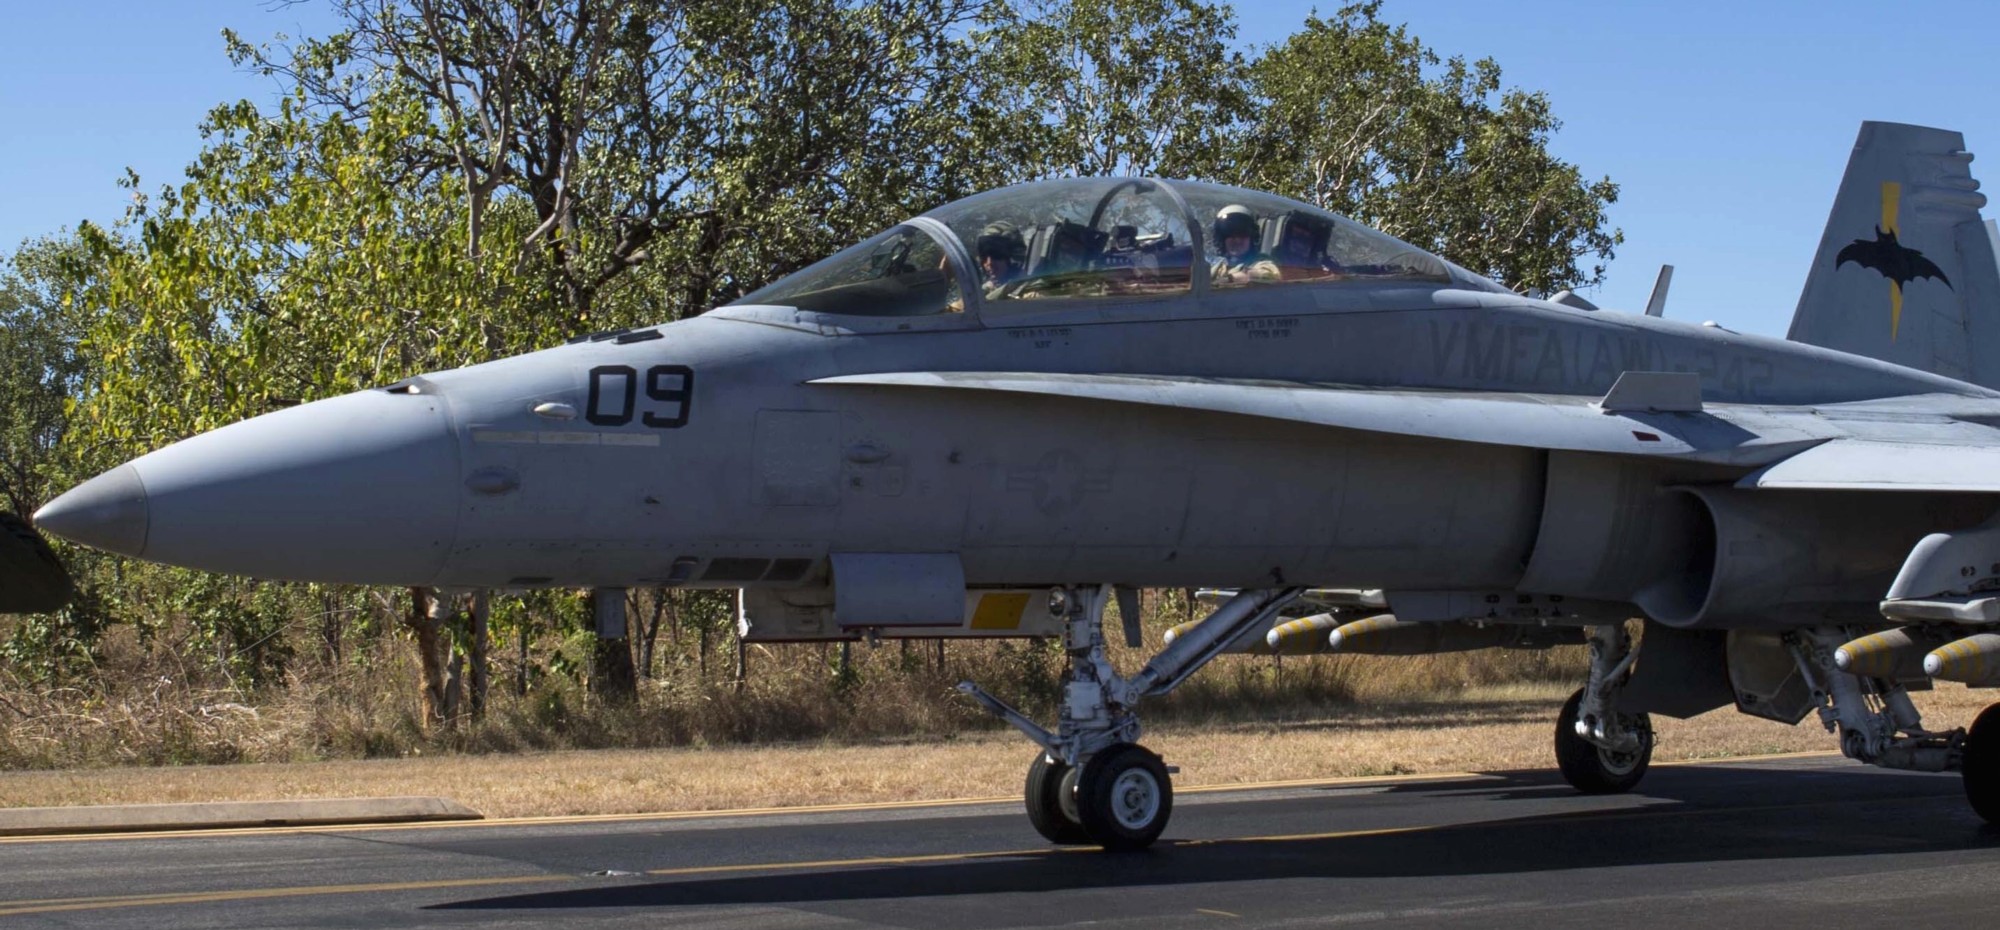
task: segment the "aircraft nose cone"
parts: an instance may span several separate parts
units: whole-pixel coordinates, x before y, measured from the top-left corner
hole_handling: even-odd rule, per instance
[[[36,518],[43,527],[66,538],[109,551],[197,569],[267,579],[391,585],[426,585],[439,573],[457,534],[459,449],[442,395],[374,390],[337,397],[257,417],[168,446],[86,482],[50,504]]]
[[[34,522],[38,528],[69,540],[101,550],[134,557],[143,556],[148,533],[149,513],[146,489],[134,466],[127,464],[97,476],[61,495],[35,513]]]

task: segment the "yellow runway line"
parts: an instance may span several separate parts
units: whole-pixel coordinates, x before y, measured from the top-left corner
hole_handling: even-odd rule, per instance
[[[597,823],[644,823],[699,819],[934,809],[1018,803],[1018,796],[1005,796],[730,809],[503,818],[453,822],[259,827],[212,830],[191,830],[0,837],[0,846],[27,843],[100,841],[299,834],[490,828],[495,827],[587,825]],[[1306,779],[1176,787],[1175,795],[1187,795],[1291,789],[1363,787],[1378,784],[1441,783],[1490,779],[1496,775],[1467,772],[1438,772]],[[1655,767],[1714,765],[1828,756],[1837,758],[1838,752],[1796,752],[1789,753],[1655,763]]]
[[[395,831],[404,830],[581,825],[623,822],[641,823],[699,819],[932,809],[1019,803],[1018,796],[1006,796],[752,808],[481,819],[476,821],[427,822],[380,824],[290,826],[0,837],[0,845],[42,842],[64,842],[234,836]],[[1492,777],[1475,773],[1444,772],[1431,773],[1239,783],[1175,788],[1176,795],[1300,788],[1334,788],[1396,783],[1465,781]]]
[[[197,903],[209,903],[321,895],[354,894],[525,884],[579,880],[573,876],[543,875],[515,876],[387,883],[316,886],[298,886],[226,891],[173,893],[35,900],[0,904],[0,916],[11,916],[89,910]]]
[[[1692,759],[1653,763],[1653,768],[1710,765],[1720,765],[1744,762],[1762,762],[1809,758],[1841,758],[1842,754],[1837,750],[1811,750],[1748,756]]]

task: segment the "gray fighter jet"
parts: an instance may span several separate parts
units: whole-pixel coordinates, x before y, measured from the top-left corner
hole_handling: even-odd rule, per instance
[[[1648,713],[1687,715],[1726,705],[1791,724],[1815,711],[1849,756],[1886,767],[1961,771],[1974,808],[2000,823],[2000,708],[1965,729],[1927,729],[1907,695],[1937,679],[2000,685],[2000,361],[2000,270],[1958,133],[1873,122],[1864,126],[1788,340],[1527,298],[1393,238],[1304,204],[1244,189],[1153,179],[1061,179],[993,191],[934,209],[703,317],[420,377],[271,414],[171,445],[86,482],[36,515],[51,533],[132,557],[263,578],[473,588],[681,586],[743,589],[741,627],[749,639],[1058,635],[1071,658],[1057,726],[1047,729],[971,683],[961,687],[1040,745],[1025,786],[1029,819],[1050,841],[1142,848],[1160,835],[1172,808],[1170,768],[1140,744],[1140,703],[1168,692],[1220,653],[1279,643],[1374,653],[1589,642],[1589,682],[1563,708],[1554,745],[1562,773],[1584,792],[1629,790],[1645,771],[1653,744]],[[1131,675],[1105,659],[1106,607],[1118,603],[1130,638],[1140,587],[1235,591]],[[1279,622],[1312,589],[1320,610]],[[1625,621],[1644,618],[1642,664]]]

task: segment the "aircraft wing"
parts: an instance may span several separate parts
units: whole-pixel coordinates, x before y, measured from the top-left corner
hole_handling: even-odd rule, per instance
[[[1383,389],[1306,382],[1227,380],[1171,376],[1009,372],[892,372],[817,379],[812,384],[969,390],[992,393],[1034,395],[1260,417],[1312,425],[1469,442],[1559,450],[1674,457],[1741,465],[1764,465],[1829,438],[1773,423],[1749,409],[1733,415],[1720,406],[1692,412],[1607,411],[1583,396]]]
[[[1931,442],[1837,439],[1800,452],[1739,480],[1738,487],[1847,490],[2000,492],[2000,445],[1974,445]]]
[[[0,613],[30,613],[56,610],[68,602],[72,594],[71,583],[67,573],[47,544],[32,527],[10,513],[0,512]]]

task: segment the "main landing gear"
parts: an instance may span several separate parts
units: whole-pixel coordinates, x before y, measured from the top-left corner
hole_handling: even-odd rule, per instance
[[[1636,656],[1630,636],[1623,624],[1590,627],[1589,634],[1591,669],[1588,683],[1570,697],[1561,710],[1555,733],[1555,753],[1560,771],[1568,783],[1585,794],[1621,794],[1635,787],[1647,771],[1654,743],[1649,715],[1620,713],[1617,702]]]
[[[1142,698],[1168,693],[1247,631],[1274,616],[1306,590],[1300,587],[1242,591],[1187,633],[1176,638],[1132,678],[1120,676],[1106,658],[1102,626],[1103,610],[1113,597],[1124,594],[1127,644],[1137,645],[1136,598],[1109,585],[1058,588],[1051,592],[1051,611],[1066,618],[1064,645],[1069,661],[1058,728],[1052,733],[970,681],[957,687],[1028,736],[1044,750],[1029,768],[1024,791],[1029,822],[1049,841],[1061,844],[1096,844],[1108,850],[1132,850],[1147,847],[1161,835],[1172,812],[1171,767],[1138,743],[1141,730],[1135,709]]]
[[[1987,707],[1975,720],[1962,743],[1961,774],[1967,798],[1975,812],[1990,825],[2000,826],[2000,703]]]
[[[1787,633],[1784,640],[1825,729],[1838,735],[1844,756],[1886,768],[1931,772],[1959,771],[1970,806],[1989,824],[2000,825],[2000,704],[1986,708],[1969,728],[1937,731],[1925,729],[1919,712],[1899,680],[1854,675],[1840,669],[1835,650],[1856,637],[1853,630],[1821,626]]]

